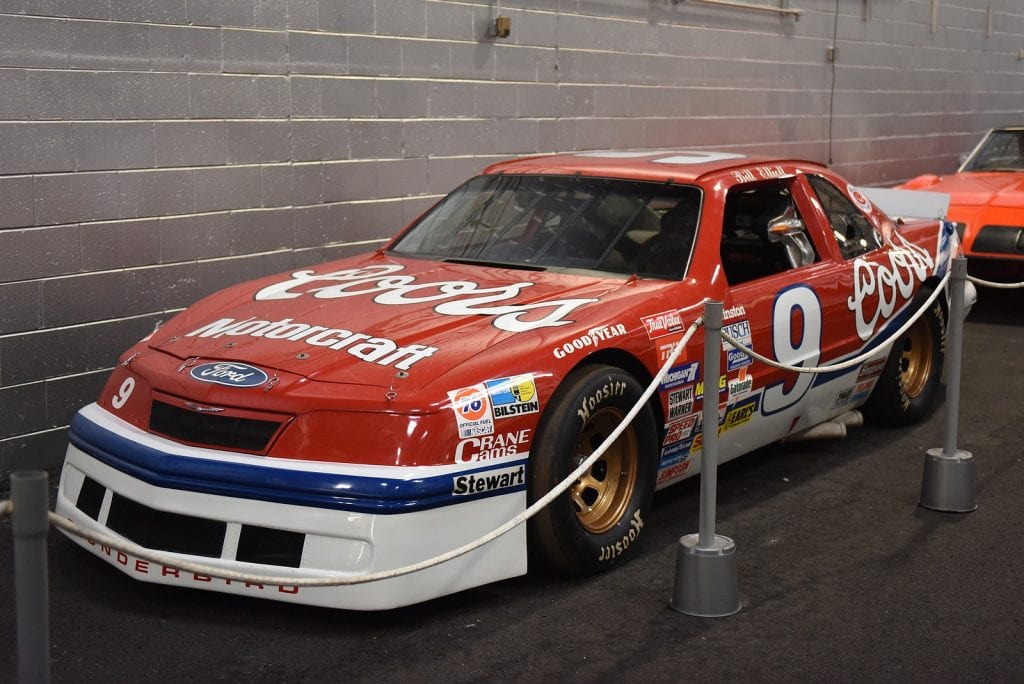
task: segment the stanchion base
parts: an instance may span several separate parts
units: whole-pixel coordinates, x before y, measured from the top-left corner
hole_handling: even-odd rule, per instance
[[[945,512],[970,512],[976,510],[975,493],[975,466],[972,453],[958,449],[955,456],[945,456],[942,448],[933,448],[926,452],[919,505],[928,509]]]
[[[678,612],[699,617],[723,617],[735,614],[741,609],[738,588],[737,566],[734,541],[726,537],[717,535],[711,548],[700,548],[698,544],[699,534],[689,534],[680,539],[677,554],[676,576],[671,607]]]

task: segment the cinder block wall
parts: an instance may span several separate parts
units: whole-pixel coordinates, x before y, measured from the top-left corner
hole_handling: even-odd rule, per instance
[[[857,183],[884,185],[925,171],[949,171],[986,128],[1022,121],[1024,9],[1017,0],[750,0],[802,10],[801,19],[669,0],[506,0],[502,2],[430,0],[0,0],[0,486],[11,470],[59,464],[72,411],[95,397],[120,351],[196,298],[234,282],[373,248],[453,186],[492,161],[513,155],[608,147],[751,149],[829,161]],[[490,30],[498,12],[512,19],[511,36],[497,40]]]

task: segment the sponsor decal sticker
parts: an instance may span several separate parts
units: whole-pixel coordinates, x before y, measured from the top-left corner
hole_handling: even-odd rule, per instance
[[[490,400],[486,387],[481,384],[448,392],[452,408],[455,414],[460,438],[466,438],[491,434],[495,431]]]
[[[458,496],[486,493],[514,487],[525,486],[525,465],[519,465],[510,467],[491,470],[479,473],[459,475],[452,478],[453,485],[452,494]]]
[[[688,459],[664,468],[659,471],[657,481],[660,484],[685,475],[692,463],[692,459]]]
[[[676,310],[671,310],[648,316],[642,317],[642,321],[649,338],[652,340],[672,333],[680,332],[683,327],[681,314]]]
[[[691,436],[697,421],[697,415],[690,415],[685,418],[671,422],[666,427],[666,435],[662,445],[667,446],[681,441]]]
[[[668,404],[669,410],[668,417],[670,421],[692,413],[694,401],[694,385],[688,385],[669,392],[668,399]]]
[[[560,359],[579,351],[592,347],[596,348],[604,341],[625,335],[627,331],[624,325],[619,324],[592,328],[585,334],[561,345],[553,350],[553,357]]]
[[[685,384],[693,384],[698,380],[699,362],[695,361],[682,366],[672,367],[666,374],[660,386],[662,390],[670,389]]]
[[[753,376],[748,374],[746,368],[741,368],[738,377],[728,382],[730,400],[740,397],[747,394],[752,390],[753,384]]]
[[[737,322],[723,325],[722,331],[735,339],[745,347],[749,349],[753,349],[751,330],[749,320],[742,320]],[[722,343],[723,350],[727,352],[727,371],[733,371],[752,364],[752,359],[723,338]]]
[[[832,408],[837,408],[850,403],[854,387],[849,387],[838,392],[836,398],[833,403]]]
[[[745,306],[741,305],[737,305],[723,310],[723,320],[728,320],[739,317],[746,316]]]
[[[539,412],[539,401],[534,380],[530,374],[489,380],[485,383],[493,408],[494,417],[498,419]]]
[[[901,300],[906,303],[914,294],[919,282],[923,282],[935,264],[927,251],[907,241],[897,233],[893,233],[892,240],[895,246],[887,252],[888,264],[876,262],[860,257],[854,260],[853,267],[854,290],[847,302],[849,310],[855,313],[856,328],[860,338],[866,342],[873,335],[877,327],[891,317]]]
[[[290,317],[273,322],[264,320],[223,318],[203,326],[186,334],[187,337],[219,338],[225,335],[301,341],[309,345],[343,351],[362,360],[384,366],[393,366],[400,370],[409,370],[413,364],[437,352],[438,348],[415,344],[401,346],[389,339],[337,328],[295,322]]]
[[[527,448],[530,440],[531,429],[527,428],[512,432],[502,433],[495,435],[483,435],[479,437],[470,437],[459,442],[455,450],[455,463],[468,463],[493,460],[516,456]]]
[[[884,357],[882,358],[868,361],[863,364],[858,372],[857,381],[859,382],[868,379],[872,379],[878,377],[882,372],[887,361]]]
[[[872,213],[872,205],[868,197],[855,188],[852,184],[847,184],[847,193],[856,206],[866,213]]]
[[[421,282],[413,275],[395,275],[406,267],[400,264],[381,264],[317,274],[313,269],[293,272],[290,279],[264,287],[253,295],[256,301],[287,299],[309,296],[320,299],[334,299],[371,295],[376,304],[395,306],[437,302],[433,309],[438,315],[457,316],[493,316],[492,325],[502,330],[517,333],[547,327],[563,326],[574,322],[566,317],[581,306],[598,301],[592,298],[567,299],[521,304],[508,301],[519,297],[523,290],[535,284],[530,282],[520,282],[502,286],[485,288],[473,281],[437,281]]]
[[[230,362],[214,362],[197,365],[191,368],[190,375],[193,379],[203,382],[233,387],[248,388],[257,387],[265,383],[269,379],[267,373],[260,369],[246,364]]]

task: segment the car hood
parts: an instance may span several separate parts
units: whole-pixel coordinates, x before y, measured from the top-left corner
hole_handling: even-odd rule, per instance
[[[600,314],[600,297],[623,286],[624,279],[397,258],[380,254],[328,263],[235,286],[202,300],[159,329],[149,340],[149,346],[195,364],[217,360],[251,364],[265,369],[288,372],[311,380],[386,387],[400,377],[405,385],[424,386],[461,362],[516,337],[527,336],[530,343],[540,345],[547,336],[563,338],[583,320]]]
[[[971,172],[955,174],[943,177],[936,183],[927,189],[931,191],[950,193],[952,205],[971,206],[984,206],[1018,208],[1024,206],[1024,173],[1006,172]]]

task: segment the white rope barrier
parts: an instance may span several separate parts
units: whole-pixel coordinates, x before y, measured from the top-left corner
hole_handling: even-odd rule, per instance
[[[742,342],[723,331],[720,336],[735,348],[750,357],[771,367],[801,373],[825,373],[838,371],[853,367],[879,354],[878,350],[883,344],[846,361],[833,365],[809,367],[791,365],[772,360],[744,346]],[[950,277],[948,271],[936,288],[913,316],[898,330],[891,336],[891,340],[897,339],[907,331],[927,310],[944,289]]]
[[[125,542],[86,530],[72,521],[49,512],[51,523],[67,532],[103,546],[127,553],[139,558],[189,572],[258,584],[305,587],[347,586],[383,580],[424,570],[466,554],[496,539],[527,521],[565,491],[596,462],[624,431],[648,401],[702,322],[700,318],[690,326],[637,402],[617,427],[587,459],[554,488],[516,516],[491,532],[460,547],[426,560],[397,568],[356,576],[292,577],[260,576],[184,561],[178,557],[148,550],[130,542]]]
[[[985,287],[997,289],[1019,289],[1024,288],[1024,282],[1012,283],[1003,283],[984,280],[973,276],[968,275],[967,280],[975,284]]]

